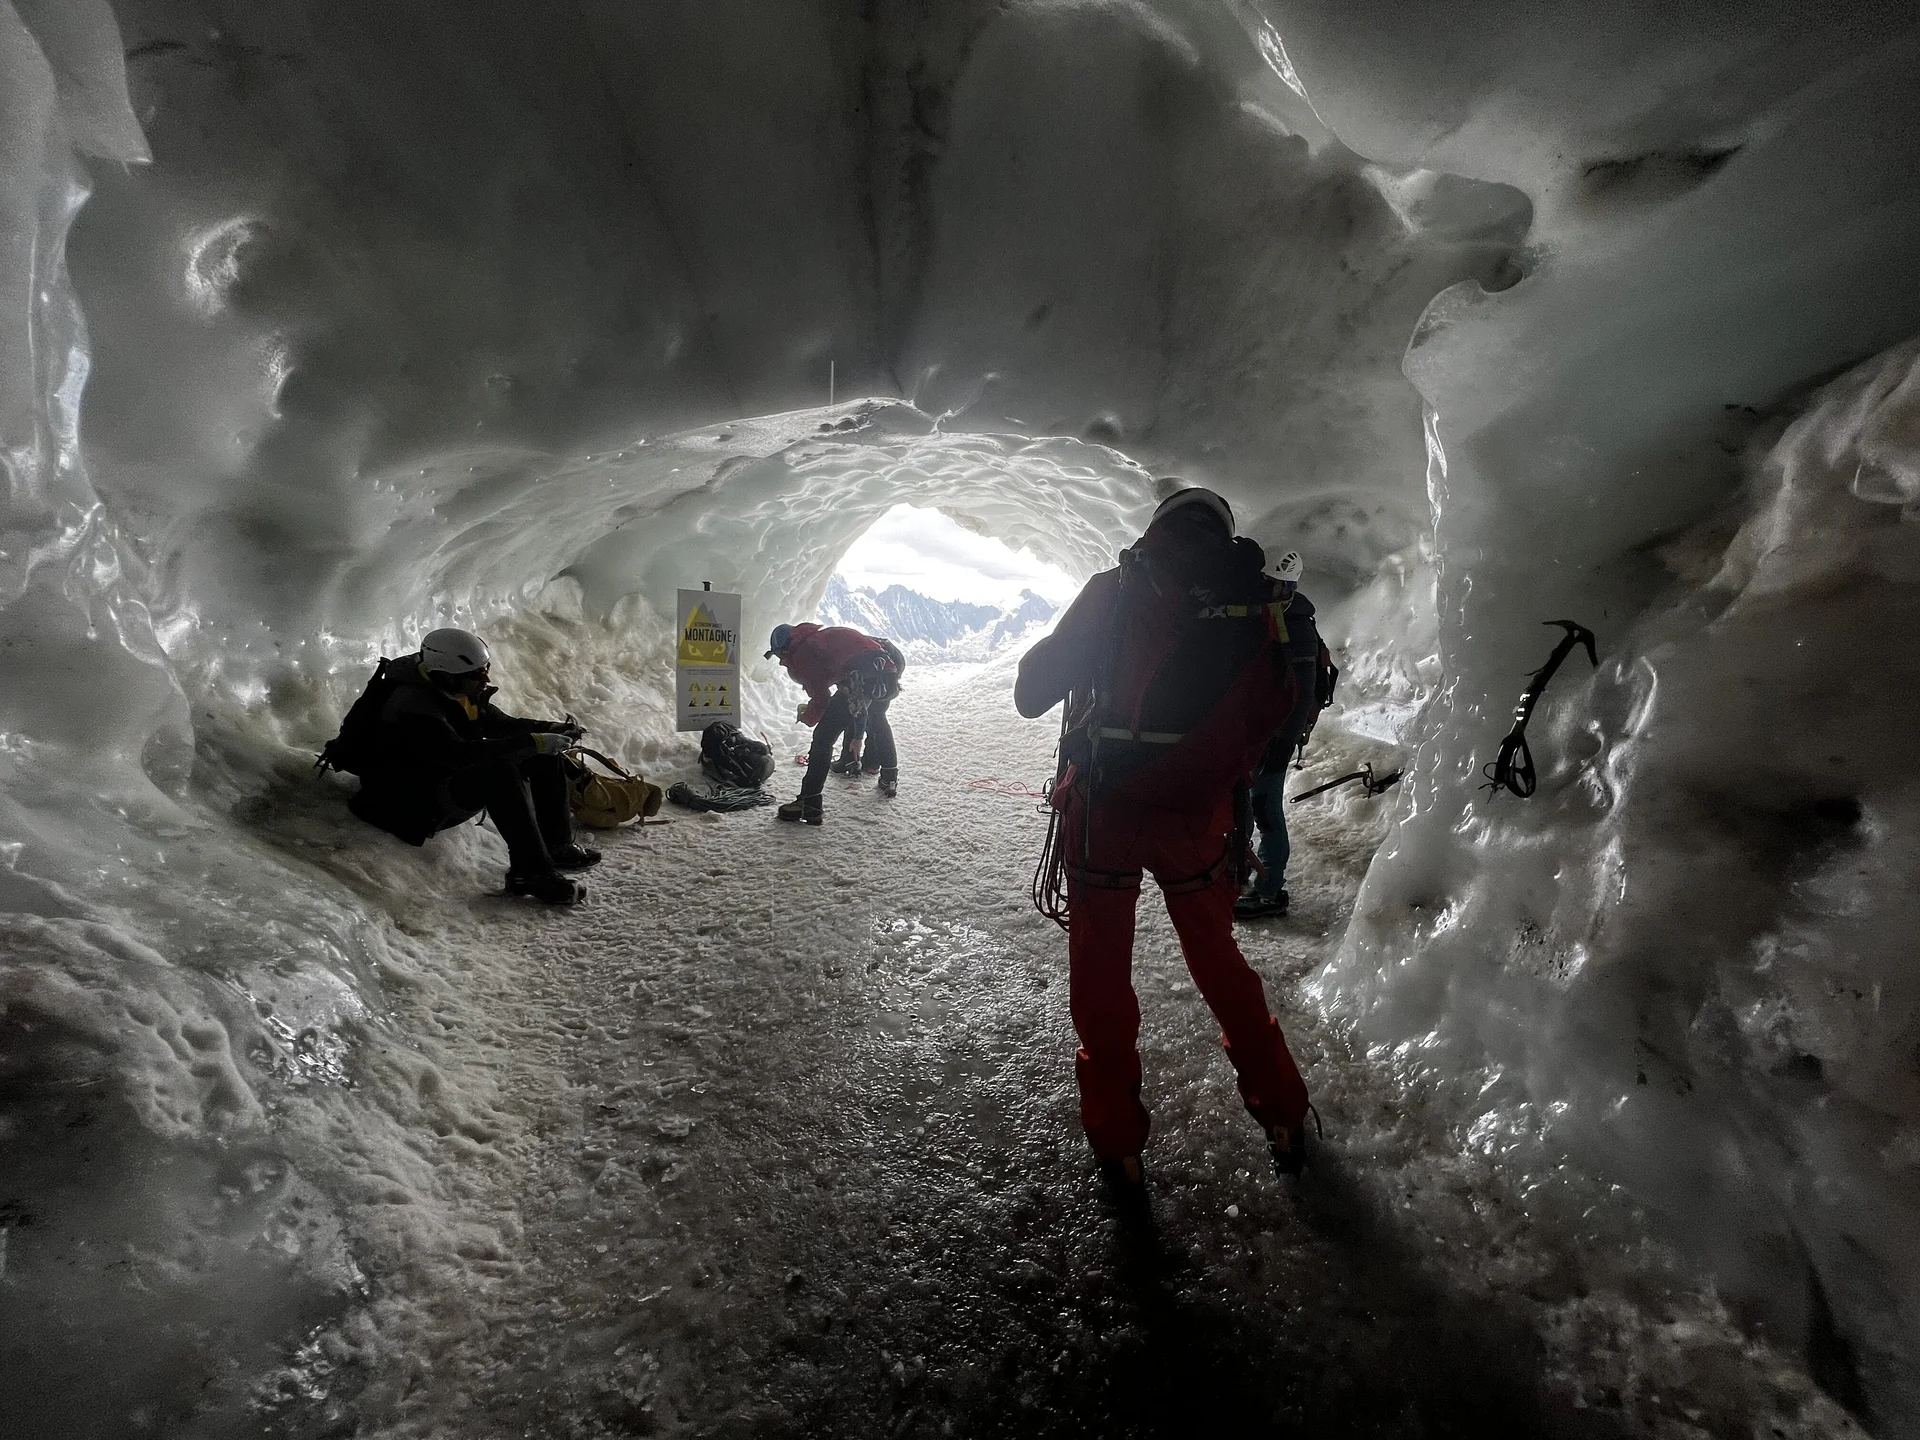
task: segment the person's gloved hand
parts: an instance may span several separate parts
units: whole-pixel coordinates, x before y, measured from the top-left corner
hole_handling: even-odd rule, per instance
[[[585,729],[572,714],[567,713],[557,727],[558,733],[566,735],[570,740],[577,741],[584,736]]]
[[[536,732],[531,737],[536,755],[560,755],[571,748],[576,737],[564,732]]]
[[[808,717],[812,707],[811,702],[803,702],[796,707],[796,720],[800,723],[810,725],[816,722]]]

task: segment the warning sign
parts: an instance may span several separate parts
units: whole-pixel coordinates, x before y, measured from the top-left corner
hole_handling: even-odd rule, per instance
[[[678,592],[676,679],[678,695],[677,729],[698,730],[718,719],[739,723],[740,629],[741,595],[731,593],[683,589]]]

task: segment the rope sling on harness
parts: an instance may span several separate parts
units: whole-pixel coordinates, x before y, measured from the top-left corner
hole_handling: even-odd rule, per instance
[[[1541,622],[1548,627],[1559,626],[1567,632],[1541,668],[1531,673],[1531,680],[1515,710],[1515,723],[1502,742],[1497,758],[1482,769],[1489,782],[1479,787],[1496,796],[1503,787],[1523,799],[1534,795],[1537,784],[1535,769],[1525,734],[1527,725],[1540,697],[1562,663],[1575,648],[1584,646],[1592,666],[1597,669],[1596,639],[1592,632],[1572,620]]]

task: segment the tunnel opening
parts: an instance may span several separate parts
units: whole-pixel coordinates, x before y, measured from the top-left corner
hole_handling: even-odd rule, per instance
[[[1074,579],[1057,566],[961,524],[938,509],[896,503],[853,543],[842,557],[814,618],[823,625],[848,625],[901,644],[915,663],[945,666],[982,662],[1040,637],[1078,589]]]

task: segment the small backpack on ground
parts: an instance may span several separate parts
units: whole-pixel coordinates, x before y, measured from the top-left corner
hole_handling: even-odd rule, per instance
[[[355,700],[342,720],[339,733],[325,745],[316,762],[316,775],[332,769],[364,777],[373,766],[377,751],[377,731],[381,714],[388,699],[397,687],[409,661],[417,662],[417,655],[390,659],[383,656],[360,696]]]
[[[756,789],[773,775],[776,765],[770,746],[743,734],[735,725],[725,721],[715,721],[704,729],[701,742],[701,764],[704,772],[722,785],[744,789]]]
[[[663,798],[662,788],[631,772],[600,752],[577,746],[566,753],[570,808],[576,820],[593,828],[610,829],[637,818],[651,817],[659,811]],[[599,773],[587,762],[594,761],[610,773]]]

